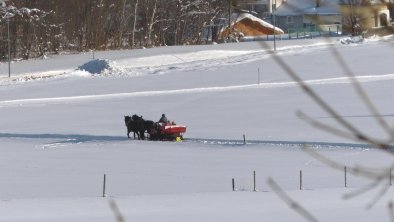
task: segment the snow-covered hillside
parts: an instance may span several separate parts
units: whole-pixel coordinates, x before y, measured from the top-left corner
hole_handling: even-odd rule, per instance
[[[391,156],[367,146],[313,128],[297,117],[296,112],[300,110],[325,123],[336,126],[335,121],[300,90],[297,85],[272,58],[269,51],[259,42],[198,46],[165,47],[150,49],[116,51],[54,56],[50,58],[12,63],[12,78],[8,78],[8,64],[0,64],[0,174],[2,178],[0,185],[0,221],[117,221],[108,203],[113,198],[127,221],[238,221],[246,218],[250,221],[305,221],[288,207],[266,184],[268,178],[274,178],[283,189],[323,221],[380,221],[387,220],[386,203],[393,192],[390,188],[387,194],[372,210],[364,211],[365,207],[374,197],[374,192],[346,201],[341,200],[342,195],[364,186],[371,181],[354,176],[348,178],[348,188],[344,188],[343,172],[334,170],[300,150],[306,142],[315,150],[347,166],[362,165],[374,167],[386,167],[393,163]],[[336,48],[356,75],[386,120],[393,122],[394,71],[392,64],[392,38],[370,40],[360,43],[335,39],[329,42],[324,39],[279,41],[277,53],[346,119],[369,134],[383,139],[387,137],[357,95],[331,51],[331,46]],[[127,140],[124,115],[137,114],[157,122],[162,113],[166,113],[169,119],[188,126],[185,141],[180,143]],[[102,198],[103,174],[107,174],[106,197]],[[304,174],[304,190],[299,190],[299,170]],[[253,192],[253,170],[257,173],[257,192]],[[231,178],[235,178],[236,192],[232,192]],[[243,145],[243,134],[248,144]]]

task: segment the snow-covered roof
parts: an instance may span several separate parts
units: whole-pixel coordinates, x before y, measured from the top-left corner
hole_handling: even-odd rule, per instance
[[[274,29],[274,28],[279,31],[284,31],[277,27],[276,27],[269,23],[248,13],[242,13],[238,14],[233,14],[233,21],[236,21],[231,25],[235,25],[233,24],[243,20],[244,19],[249,19],[260,24],[261,26],[266,27],[270,29]]]
[[[308,15],[336,15],[340,14],[340,10],[338,2],[338,0],[320,0],[319,3],[319,7],[317,7],[317,0],[286,0],[274,13],[274,15],[279,16],[285,16]]]

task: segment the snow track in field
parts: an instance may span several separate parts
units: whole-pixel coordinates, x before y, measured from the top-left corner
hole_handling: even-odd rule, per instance
[[[41,98],[26,99],[8,100],[0,101],[0,107],[15,106],[34,104],[55,104],[73,102],[77,102],[89,100],[103,100],[119,98],[141,97],[152,96],[174,95],[177,94],[200,93],[221,92],[239,90],[262,89],[286,87],[293,87],[298,86],[297,82],[277,82],[275,83],[266,83],[245,85],[241,85],[218,87],[195,88],[167,90],[159,91],[147,91],[124,93],[118,93],[95,95],[87,95],[63,97]],[[306,80],[305,83],[309,85],[345,84],[351,83],[351,79],[344,77],[340,77],[338,78],[332,78],[313,80]],[[382,75],[360,76],[356,79],[361,82],[369,82],[390,80],[394,80],[394,74],[388,74]]]
[[[210,145],[232,146],[259,145],[266,145],[283,147],[287,147],[302,148],[306,145],[311,148],[318,149],[322,148],[327,149],[334,148],[357,149],[374,149],[374,147],[370,145],[366,144],[346,143],[319,142],[309,141],[274,141],[252,140],[245,140],[245,144],[243,140],[216,139],[212,139],[192,138],[185,138],[186,142],[203,144]],[[390,148],[394,150],[394,147]]]
[[[247,63],[262,59],[266,56],[270,56],[271,50],[267,49],[260,45],[255,48],[246,50],[239,45],[235,45],[236,49],[230,50],[224,50],[219,48],[226,45],[221,45],[217,47],[213,46],[208,49],[201,45],[201,50],[192,51],[186,47],[183,48],[184,52],[177,51],[178,47],[159,48],[150,50],[132,50],[101,52],[96,56],[100,59],[93,59],[86,53],[70,56],[56,57],[43,60],[33,60],[23,61],[13,64],[11,78],[7,77],[8,71],[5,66],[0,65],[0,86],[5,85],[26,83],[32,81],[48,80],[60,77],[86,76],[87,77],[92,75],[99,76],[128,77],[155,74],[163,74],[175,70],[189,71],[192,70],[212,70],[222,66]],[[313,43],[308,42],[306,45],[285,45],[278,48],[277,53],[282,54],[291,53],[295,51],[317,49],[327,47],[335,43],[318,40]],[[166,54],[156,54],[162,49],[166,49]],[[175,50],[172,54],[172,50]]]
[[[316,149],[336,149],[340,148],[347,149],[373,149],[375,148],[367,144],[345,143],[324,142],[308,141],[291,141],[247,140],[245,142],[242,140],[202,138],[185,138],[184,143],[192,143],[204,145],[210,145],[228,147],[263,145],[278,147],[296,148],[297,149],[302,148],[306,145],[311,148]],[[39,146],[43,149],[61,147],[78,144],[91,143],[91,142],[100,144],[122,142],[145,142],[143,141],[129,139],[125,136],[107,136],[93,135],[71,134],[28,134],[6,133],[0,133],[0,138],[15,139],[49,140],[52,141]],[[172,144],[176,142],[168,142]]]

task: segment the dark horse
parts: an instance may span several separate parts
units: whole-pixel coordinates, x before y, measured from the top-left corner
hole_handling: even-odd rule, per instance
[[[145,138],[145,120],[141,117],[143,116],[138,116],[134,114],[131,118],[135,125],[137,131],[137,135],[139,135],[139,139],[140,139],[144,140]]]
[[[144,136],[142,136],[142,138],[140,133],[143,129],[143,126],[141,130],[141,124],[138,123],[131,118],[133,117],[127,116],[124,117],[125,124],[127,128],[127,135],[129,139],[130,137],[130,132],[133,132],[134,138],[135,139],[137,134],[138,139],[144,138]],[[144,134],[143,132],[142,134]]]
[[[137,135],[138,139],[145,139],[145,131],[147,131],[149,135],[151,131],[154,126],[154,122],[149,120],[145,121],[142,117],[142,116],[133,115],[132,117],[129,116],[125,116],[125,123],[127,127],[127,135],[129,139],[131,137],[129,136],[130,132],[133,132],[134,134],[134,140],[136,137],[135,135]]]
[[[155,125],[154,121],[148,120],[147,119],[144,123],[144,128],[148,134],[150,134],[152,129],[154,129],[155,126],[154,123]]]

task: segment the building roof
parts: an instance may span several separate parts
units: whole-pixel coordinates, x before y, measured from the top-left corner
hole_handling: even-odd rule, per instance
[[[277,9],[273,14],[277,16],[287,16],[308,15],[336,15],[340,14],[340,8],[337,0],[287,0],[280,6]],[[319,7],[317,7],[317,2],[319,2]]]
[[[231,27],[226,27],[220,32],[219,36],[224,37],[224,36],[228,36],[231,32],[236,32],[240,34],[245,37],[269,35],[278,34],[284,34],[283,30],[268,23],[250,14],[246,13],[234,13],[233,16],[233,21],[231,25]]]
[[[275,27],[271,24],[263,20],[252,15],[248,13],[243,13],[235,14],[235,12],[232,16],[236,18],[234,19],[233,20],[232,25],[246,19],[248,19],[263,27],[265,27],[269,29],[274,29],[274,28],[278,31],[279,31],[283,32],[284,31],[277,27]]]

